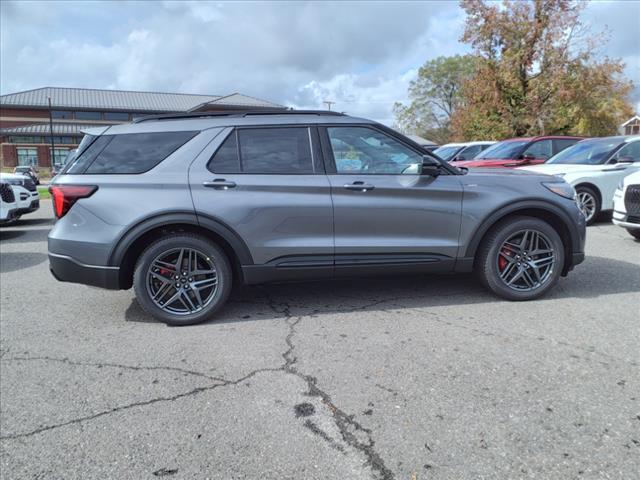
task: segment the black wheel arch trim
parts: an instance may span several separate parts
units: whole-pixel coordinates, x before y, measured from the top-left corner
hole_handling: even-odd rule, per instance
[[[569,216],[561,207],[557,206],[552,203],[541,200],[525,200],[500,207],[484,218],[471,236],[471,240],[464,253],[463,257],[474,257],[482,239],[491,227],[492,227],[503,218],[512,214],[516,214],[520,211],[531,210],[533,209],[546,211],[561,219],[569,233],[572,245],[568,245],[571,253],[578,251],[581,245],[580,234]]]
[[[249,248],[239,235],[230,227],[220,220],[208,215],[192,211],[175,211],[161,213],[145,218],[129,229],[119,238],[110,254],[109,265],[119,267],[127,252],[137,239],[153,229],[166,225],[175,224],[187,224],[206,229],[220,236],[231,246],[241,263],[245,265],[253,265],[253,260]]]

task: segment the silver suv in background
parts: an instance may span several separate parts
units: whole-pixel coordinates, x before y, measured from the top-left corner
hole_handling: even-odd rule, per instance
[[[462,171],[434,157],[413,141],[378,123],[333,112],[291,111],[278,113],[244,112],[152,116],[128,124],[88,131],[75,156],[50,186],[57,221],[48,238],[50,269],[57,279],[116,289],[134,288],[139,303],[148,313],[169,324],[182,325],[205,321],[222,307],[235,282],[244,284],[379,274],[476,272],[483,284],[499,296],[512,300],[530,300],[542,295],[584,258],[585,221],[575,202],[575,190],[560,178],[517,171]]]

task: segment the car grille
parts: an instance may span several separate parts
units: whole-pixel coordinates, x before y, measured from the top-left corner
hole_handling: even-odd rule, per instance
[[[15,202],[15,196],[12,187],[8,184],[4,183],[0,183],[0,197],[4,202],[11,203]]]
[[[629,185],[627,188],[624,201],[626,210],[628,215],[640,214],[640,185]]]
[[[24,188],[28,190],[33,192],[37,190],[35,182],[30,178],[26,178],[23,183]]]

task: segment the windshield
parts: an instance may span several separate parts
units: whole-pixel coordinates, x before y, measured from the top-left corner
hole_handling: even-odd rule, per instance
[[[442,146],[432,151],[442,159],[446,161],[450,161],[461,148],[462,150],[462,146]]]
[[[604,163],[608,157],[609,153],[620,144],[620,140],[604,139],[599,139],[595,140],[588,140],[579,142],[572,146],[560,152],[549,159],[546,163],[553,164],[574,164],[595,165]]]
[[[473,160],[492,159],[514,159],[522,147],[529,143],[529,140],[519,140],[517,141],[506,141],[500,142],[489,147],[474,158]]]

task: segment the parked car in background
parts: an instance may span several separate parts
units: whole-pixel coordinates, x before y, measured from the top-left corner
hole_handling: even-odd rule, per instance
[[[542,165],[523,167],[524,170],[555,175],[563,178],[575,188],[577,193],[577,201],[586,218],[587,224],[593,223],[601,211],[612,210],[614,193],[620,181],[626,176],[640,169],[640,136],[617,136],[611,137],[596,138],[584,140],[561,152]]]
[[[11,185],[17,204],[17,217],[34,212],[40,208],[39,196],[35,182],[29,176],[16,174],[9,174],[1,173],[0,178],[5,182]]]
[[[527,138],[517,138],[506,140],[496,143],[479,154],[473,160],[452,162],[454,166],[471,168],[482,167],[515,167],[545,163],[549,158],[583,139],[583,137],[551,136],[542,136]]]
[[[627,176],[621,181],[614,195],[614,202],[613,223],[624,228],[636,239],[640,240],[640,170]]]
[[[478,154],[497,142],[493,141],[476,141],[472,142],[454,143],[449,143],[436,148],[433,152],[445,161],[461,161],[470,160],[476,157]]]
[[[37,167],[31,166],[16,166],[13,173],[17,174],[26,175],[30,177],[34,182],[37,186],[40,182],[39,173]]]
[[[13,189],[10,184],[0,177],[0,225],[4,225],[12,222],[19,218],[17,211],[18,207]]]
[[[169,324],[184,325],[205,321],[225,304],[235,280],[246,284],[363,275],[476,271],[484,285],[498,296],[512,300],[534,300],[549,291],[560,278],[584,260],[585,220],[574,200],[575,191],[562,179],[510,170],[464,172],[425,152],[421,146],[393,130],[378,123],[333,112],[286,111],[277,113],[241,112],[222,114],[159,115],[124,124],[87,131],[77,154],[50,186],[57,221],[48,236],[50,270],[57,279],[115,289],[133,288],[143,310]]]

